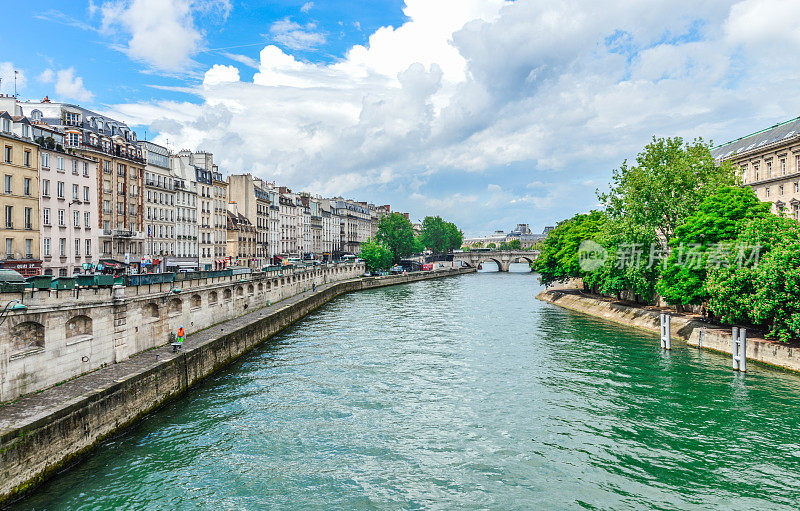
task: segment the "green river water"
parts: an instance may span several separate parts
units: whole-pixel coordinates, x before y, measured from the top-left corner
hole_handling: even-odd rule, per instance
[[[103,443],[88,459],[57,476],[11,509],[187,509],[795,509],[800,507],[800,377],[753,364],[746,377],[732,372],[728,358],[675,343],[671,352],[661,352],[656,336],[537,302],[538,281],[533,274],[479,273],[352,294],[338,298],[174,402],[142,419],[135,427]]]

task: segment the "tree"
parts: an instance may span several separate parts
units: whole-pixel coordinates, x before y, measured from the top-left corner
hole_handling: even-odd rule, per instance
[[[475,248],[483,248],[483,243],[481,242],[475,242],[477,243],[473,243],[472,247]]]
[[[657,233],[666,247],[672,239],[676,228],[683,220],[696,211],[703,199],[720,186],[736,184],[734,169],[730,161],[718,166],[710,152],[711,146],[700,139],[685,144],[682,138],[659,138],[654,138],[637,157],[635,166],[628,166],[627,161],[618,169],[613,171],[611,190],[607,193],[597,194],[612,219],[649,229]]]
[[[709,308],[724,322],[754,325],[765,328],[768,336],[784,342],[800,337],[800,227],[796,221],[771,215],[744,221],[736,241],[727,243],[727,260],[720,267],[710,269],[706,286],[709,296]]]
[[[422,241],[420,236],[415,236],[413,242],[413,246],[412,253],[417,254],[421,254],[425,251],[425,247]]]
[[[423,219],[422,226],[422,231],[420,237],[425,247],[436,253],[440,253],[459,248],[463,240],[463,233],[452,223],[444,221],[441,217],[437,216],[433,217],[428,216]]]
[[[508,249],[511,250],[520,250],[522,249],[522,245],[520,240],[518,239],[514,239],[510,241],[509,241],[507,245]]]
[[[380,243],[375,242],[369,239],[364,243],[361,246],[360,258],[364,260],[366,266],[369,271],[376,272],[380,270],[389,268],[392,263],[392,253],[387,247]]]
[[[583,278],[587,273],[581,269],[579,261],[579,248],[584,241],[596,239],[605,220],[603,214],[597,211],[586,214],[578,214],[568,220],[562,222],[549,232],[541,244],[540,253],[532,265],[533,270],[539,274],[541,283],[547,285],[556,282],[562,282],[574,278]]]
[[[769,215],[770,205],[759,200],[751,188],[723,186],[702,200],[696,212],[686,218],[685,222],[676,228],[674,237],[670,243],[671,251],[665,263],[657,289],[668,303],[681,305],[701,303],[709,298],[706,288],[707,266],[717,264],[720,256],[726,256],[719,242],[735,240],[743,222]]]
[[[392,213],[383,216],[379,222],[375,240],[388,248],[392,255],[392,262],[397,264],[402,258],[411,254],[414,247],[414,231],[411,223],[406,216],[398,213]]]
[[[493,249],[497,248],[496,244],[491,242],[489,243],[488,243],[486,248]]]

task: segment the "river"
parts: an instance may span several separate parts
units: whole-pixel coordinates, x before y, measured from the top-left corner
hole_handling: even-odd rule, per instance
[[[796,509],[800,504],[800,377],[753,364],[747,376],[732,373],[728,358],[675,343],[672,352],[661,352],[656,336],[561,309],[533,299],[541,287],[533,274],[481,273],[350,294],[338,298],[191,391],[186,396],[143,418],[135,427],[103,443],[88,459],[54,478],[12,509],[548,509]]]

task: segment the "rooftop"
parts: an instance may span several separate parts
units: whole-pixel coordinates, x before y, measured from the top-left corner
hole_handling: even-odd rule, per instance
[[[764,147],[775,143],[800,136],[800,117],[794,118],[739,138],[716,147],[712,148],[712,156],[717,159],[724,159],[739,154]]]

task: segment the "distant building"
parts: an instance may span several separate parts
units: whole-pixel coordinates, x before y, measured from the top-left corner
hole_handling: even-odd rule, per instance
[[[519,240],[521,244],[522,248],[529,248],[544,238],[548,232],[553,227],[546,227],[542,234],[533,234],[528,224],[518,224],[509,234],[499,229],[488,235],[463,239],[463,245],[468,246],[472,246],[479,245],[485,247],[492,243],[498,246],[502,243],[507,243],[513,240]]]
[[[796,220],[800,220],[800,116],[790,120],[721,145],[712,149],[712,155],[718,162],[731,161],[738,169],[738,173],[744,185],[752,188],[760,200],[770,203],[774,213],[786,212]]]

